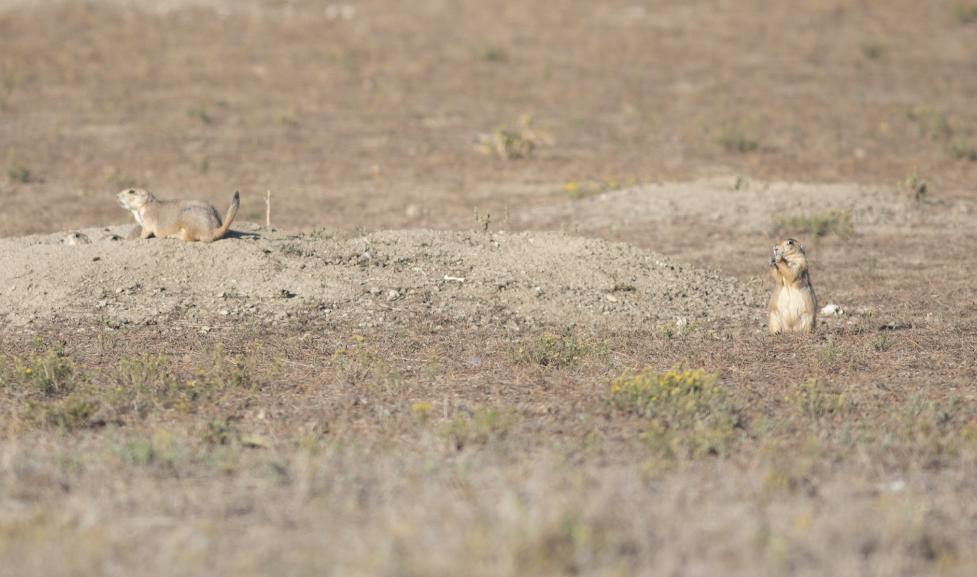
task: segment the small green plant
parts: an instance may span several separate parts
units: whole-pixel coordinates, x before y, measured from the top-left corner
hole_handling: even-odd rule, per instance
[[[41,425],[54,427],[70,431],[87,428],[103,424],[102,420],[95,418],[101,407],[100,402],[92,396],[80,392],[76,392],[66,398],[46,403],[37,402],[31,403],[27,419]]]
[[[412,416],[421,423],[427,422],[431,417],[435,408],[432,403],[425,401],[418,401],[411,404],[410,409]]]
[[[106,396],[117,418],[121,418],[129,413],[141,417],[155,410],[175,410],[181,413],[189,413],[194,410],[196,401],[206,392],[194,381],[179,379],[170,366],[168,359],[162,356],[145,355],[141,357],[127,358],[120,360],[111,376],[112,388]]]
[[[611,292],[636,292],[636,287],[632,284],[628,282],[616,280],[615,281],[611,288]]]
[[[487,62],[500,63],[509,61],[509,54],[505,49],[499,46],[491,45],[483,48],[481,55],[481,59]]]
[[[664,323],[658,327],[658,333],[664,338],[669,340],[675,337],[679,332],[679,328],[673,323]]]
[[[294,243],[288,243],[281,246],[280,250],[283,255],[294,257],[314,257],[316,254],[314,250],[304,248]]]
[[[63,397],[75,390],[79,375],[77,375],[73,364],[61,351],[49,350],[44,355],[31,357],[26,363],[19,363],[17,370],[23,380],[27,382],[35,392],[46,397]]]
[[[832,234],[842,239],[850,238],[854,233],[854,227],[852,213],[850,209],[835,209],[826,213],[807,215],[798,215],[783,217],[776,220],[774,226],[777,233],[797,233],[819,238]]]
[[[818,349],[818,367],[823,371],[831,371],[840,368],[844,357],[841,350],[841,346],[833,340],[830,339]]]
[[[36,181],[36,178],[32,171],[26,166],[17,166],[10,169],[8,173],[10,180],[25,184]]]
[[[850,402],[844,393],[827,387],[825,383],[816,379],[809,379],[794,389],[787,399],[804,417],[816,421],[835,415],[846,415],[850,408]]]
[[[977,162],[977,144],[960,140],[956,140],[949,145],[949,153],[955,158],[959,160],[965,160],[971,162]]]
[[[886,47],[882,42],[876,41],[867,41],[861,44],[861,51],[864,57],[870,60],[879,60],[884,57],[886,51]]]
[[[525,341],[516,348],[515,359],[518,363],[559,368],[572,366],[578,363],[592,351],[592,346],[584,340],[572,334],[571,330],[566,330],[560,334],[547,332],[537,339]]]
[[[215,117],[204,107],[195,107],[188,110],[188,116],[198,120],[205,125],[213,125],[216,121]]]
[[[128,439],[118,448],[118,455],[121,461],[127,465],[134,466],[148,466],[154,463],[158,457],[157,451],[151,438],[139,436]]]
[[[491,442],[503,439],[511,429],[515,421],[515,417],[513,413],[494,407],[478,407],[469,415],[457,415],[443,428],[442,432],[449,440],[454,448],[458,450],[470,445],[485,445]]]
[[[887,333],[883,332],[878,335],[873,343],[873,348],[878,352],[883,352],[887,351],[891,348],[894,343],[894,339]]]
[[[161,466],[172,468],[181,463],[188,461],[192,458],[188,447],[176,441],[171,433],[164,429],[153,431],[150,436],[138,435],[125,438],[116,448],[116,453],[120,461],[125,465],[142,467]]]
[[[753,152],[759,149],[760,145],[759,141],[749,133],[745,127],[737,122],[728,122],[721,125],[718,140],[719,144],[729,153],[746,153]]]
[[[977,23],[977,3],[971,2],[967,3],[963,3],[957,4],[954,10],[954,15],[959,22],[963,24],[970,24]]]
[[[473,215],[476,227],[482,231],[482,232],[487,233],[490,227],[491,223],[491,213],[485,213],[485,216],[481,215],[477,207],[475,207]]]
[[[350,343],[336,349],[332,356],[332,364],[339,378],[355,396],[365,393],[383,400],[399,397],[403,392],[403,376],[397,365],[387,356],[383,354],[359,335],[354,335]]]
[[[918,106],[909,111],[907,114],[908,119],[916,124],[918,132],[923,136],[933,140],[945,140],[954,134],[949,118],[943,111],[925,106]]]
[[[926,196],[928,192],[928,184],[926,180],[920,177],[918,173],[914,171],[903,181],[903,186],[912,193],[916,201],[922,201]]]
[[[240,435],[236,428],[228,421],[219,419],[210,421],[207,425],[204,435],[204,439],[208,444],[215,445],[228,445],[239,440]]]
[[[529,115],[524,115],[519,118],[516,127],[499,128],[489,135],[481,135],[478,150],[486,154],[495,156],[504,160],[512,160],[526,158],[532,156],[537,147],[548,142],[550,138],[533,128],[533,118]]]
[[[701,456],[709,454],[723,454],[728,450],[737,430],[741,425],[738,408],[732,403],[718,383],[718,375],[699,370],[672,370],[662,373],[647,369],[637,374],[626,374],[613,381],[610,390],[610,402],[619,410],[646,418],[650,421],[647,437],[655,448],[671,456]]]
[[[211,359],[211,366],[205,370],[199,370],[197,376],[202,385],[219,391],[232,390],[257,390],[258,382],[254,377],[254,360],[253,356],[242,354],[235,355],[226,353],[222,346],[218,345],[214,350]]]

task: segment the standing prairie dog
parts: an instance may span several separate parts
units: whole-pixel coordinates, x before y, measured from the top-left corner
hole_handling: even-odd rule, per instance
[[[117,196],[120,206],[131,212],[141,228],[138,232],[134,230],[130,238],[137,236],[145,240],[153,236],[158,238],[173,237],[186,241],[197,241],[210,242],[219,239],[225,235],[237,213],[240,203],[239,192],[235,192],[229,208],[222,223],[219,212],[207,202],[183,200],[169,201],[159,199],[146,190],[129,188],[119,192]]]
[[[769,319],[769,330],[772,335],[786,332],[800,332],[811,333],[816,327],[817,303],[815,292],[810,280],[805,251],[797,240],[790,238],[774,247],[770,263],[770,271],[776,283],[768,305]]]

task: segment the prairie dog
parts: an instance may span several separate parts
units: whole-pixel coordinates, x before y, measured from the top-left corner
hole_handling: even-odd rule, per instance
[[[773,248],[773,252],[770,262],[770,272],[776,283],[768,305],[769,319],[769,330],[772,335],[784,332],[800,332],[811,333],[816,327],[817,303],[815,292],[811,282],[804,249],[797,240],[789,238]]]
[[[153,236],[158,238],[173,237],[186,241],[196,241],[211,242],[224,236],[236,215],[240,203],[239,192],[235,192],[232,201],[223,221],[215,208],[207,202],[184,200],[168,201],[159,199],[146,190],[129,188],[118,193],[117,198],[120,206],[131,212],[141,229],[133,230],[129,237],[147,239]]]

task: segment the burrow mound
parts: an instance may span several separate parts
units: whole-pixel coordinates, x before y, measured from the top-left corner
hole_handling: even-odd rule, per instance
[[[967,199],[944,199],[937,196],[916,197],[909,191],[848,184],[820,184],[752,181],[739,178],[715,178],[701,181],[638,186],[594,195],[558,204],[531,208],[516,215],[522,225],[537,227],[566,227],[585,232],[649,227],[679,223],[690,228],[697,226],[709,230],[724,230],[740,232],[772,232],[780,219],[825,214],[835,210],[849,211],[857,230],[873,229],[902,231],[908,228],[972,229],[977,221],[977,204]]]
[[[416,230],[381,232],[353,238],[316,234],[290,236],[241,224],[243,232],[211,244],[189,243],[169,239],[121,240],[122,227],[89,229],[69,234],[0,239],[0,268],[6,278],[0,290],[0,317],[9,326],[47,325],[117,327],[128,325],[157,325],[163,333],[171,327],[231,327],[242,324],[271,324],[321,321],[354,326],[436,326],[445,323],[477,325],[573,325],[628,330],[672,324],[698,326],[760,326],[763,309],[763,289],[623,244],[553,233],[489,233]]]

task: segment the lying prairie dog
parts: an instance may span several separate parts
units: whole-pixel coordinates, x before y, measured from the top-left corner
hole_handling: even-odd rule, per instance
[[[769,319],[768,327],[771,334],[777,334],[785,332],[799,332],[810,333],[816,328],[817,300],[810,278],[805,252],[803,248],[797,240],[790,238],[774,247],[770,263],[770,272],[776,283],[768,305]]]
[[[133,231],[128,237],[148,239],[153,236],[160,238],[173,237],[188,241],[196,241],[211,242],[225,236],[237,213],[240,203],[239,192],[235,192],[225,217],[222,222],[218,212],[211,204],[199,201],[183,200],[168,201],[159,199],[146,190],[130,188],[119,192],[117,196],[120,206],[131,212],[141,228]]]

